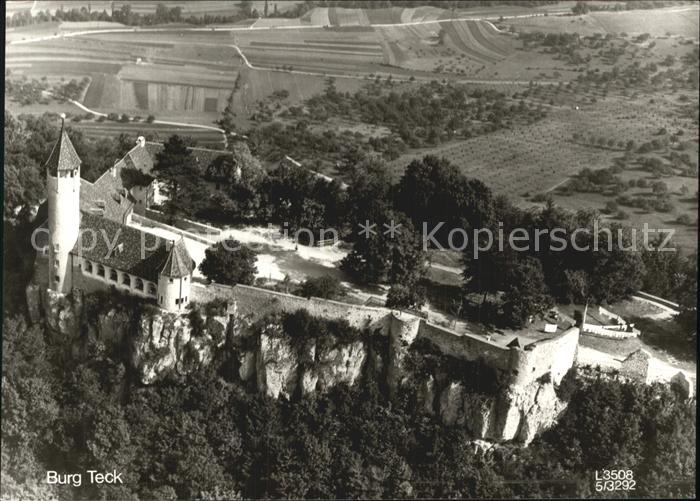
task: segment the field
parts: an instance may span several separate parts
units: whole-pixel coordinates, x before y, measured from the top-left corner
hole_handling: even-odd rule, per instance
[[[7,66],[28,75],[50,75],[57,71],[66,72],[65,64],[75,66],[69,73],[89,76],[93,79],[84,99],[85,106],[105,112],[154,113],[174,111],[211,113],[213,118],[223,110],[236,80],[240,59],[230,47],[214,46],[195,47],[184,43],[174,34],[161,36],[159,41],[147,40],[140,44],[133,42],[133,33],[116,33],[108,35],[63,39],[13,47],[12,57]]]
[[[212,31],[173,27],[154,31],[144,27],[121,33],[106,33],[7,46],[7,65],[15,74],[32,78],[92,78],[83,104],[99,111],[145,116],[151,114],[160,119],[212,125],[233,94],[234,122],[245,130],[260,109],[270,118],[324,90],[327,75],[334,75],[337,91],[353,93],[377,75],[399,77],[403,85],[431,80],[463,81],[504,92],[513,106],[521,101],[549,112],[545,120],[427,149],[411,151],[390,164],[397,178],[411,159],[430,153],[446,156],[469,175],[482,179],[498,193],[509,195],[521,206],[533,205],[532,197],[550,191],[560,205],[574,209],[589,207],[603,209],[612,198],[596,193],[562,194],[559,189],[582,169],[610,167],[624,154],[618,143],[634,140],[637,144],[654,139],[658,129],[683,130],[697,156],[696,99],[681,105],[676,83],[660,88],[651,81],[633,88],[625,84],[596,82],[595,76],[636,62],[657,64],[662,70],[679,71],[681,59],[697,47],[678,37],[698,38],[697,6],[675,7],[650,11],[593,12],[583,16],[559,15],[575,5],[571,2],[532,9],[518,6],[474,7],[451,12],[431,7],[374,9],[314,8],[299,19],[266,18],[255,21],[250,31],[241,25]],[[630,224],[665,224],[695,209],[697,202],[678,193],[684,183],[691,194],[697,189],[697,180],[673,176],[665,178],[675,206],[673,213],[645,213],[627,208]],[[526,45],[518,34],[508,33],[510,25],[519,31],[577,32],[582,35],[615,34],[610,38],[585,40],[576,47],[578,61],[541,44]],[[180,128],[131,123],[82,121],[79,126],[92,136],[144,130],[162,136],[172,131],[189,132]],[[385,127],[335,121],[333,126],[373,137],[388,133]],[[573,139],[574,135],[614,138],[612,149]],[[207,144],[221,143],[221,136],[212,130],[191,133]],[[691,227],[676,225],[681,241],[690,242],[698,233]],[[82,28],[74,23],[46,26],[44,34]],[[38,27],[12,30],[14,38],[41,35]],[[647,175],[633,164],[621,176],[625,181]],[[209,2],[180,2],[184,7],[207,11]],[[652,39],[638,43],[632,35],[650,32]],[[155,9],[156,2],[141,2],[138,9]],[[671,54],[676,62],[666,67],[662,61]],[[237,45],[252,68],[237,54]],[[316,131],[330,124],[311,124]],[[552,85],[527,85],[530,80]],[[54,101],[45,107],[55,110],[58,105]],[[32,113],[43,108],[32,104]],[[538,17],[510,17],[534,14]]]
[[[412,159],[432,154],[447,158],[469,176],[482,180],[497,193],[505,195],[521,206],[530,206],[534,195],[551,192],[558,205],[574,210],[585,208],[604,209],[607,202],[615,198],[594,193],[559,194],[557,189],[583,168],[596,169],[613,166],[615,160],[624,156],[624,149],[592,146],[571,140],[574,134],[591,135],[613,139],[616,145],[633,139],[637,144],[655,139],[660,128],[671,131],[684,130],[688,138],[695,138],[690,144],[690,158],[697,158],[697,124],[682,115],[677,102],[673,104],[673,95],[667,100],[655,100],[653,105],[648,100],[619,97],[584,106],[578,110],[564,106],[552,106],[546,119],[529,126],[518,126],[486,135],[421,151],[414,151],[389,163],[397,179]],[[661,178],[668,186],[675,209],[669,213],[658,213],[622,207],[630,215],[627,223],[640,228],[645,221],[653,228],[671,227],[676,230],[676,239],[684,248],[695,248],[697,244],[697,227],[672,223],[680,214],[688,214],[694,221],[697,216],[697,199],[691,195],[698,190],[697,178],[672,176]],[[632,168],[620,174],[623,181],[642,178],[654,180],[649,173]],[[644,190],[633,190],[625,193],[633,196]],[[689,194],[681,195],[680,190],[684,184]]]
[[[258,106],[260,102],[269,101],[274,92],[284,90],[289,93],[288,97],[277,101],[283,106],[296,105],[313,96],[322,92],[326,84],[326,79],[322,76],[298,74],[293,73],[256,70],[242,67],[240,71],[240,77],[234,97],[234,107],[242,118],[249,116]],[[353,92],[361,88],[365,81],[351,78],[336,78],[335,83],[338,90],[344,92]]]
[[[642,10],[619,12],[592,12],[583,16],[553,17],[539,17],[515,19],[508,19],[505,24],[513,27],[518,31],[535,31],[577,33],[581,35],[626,33],[632,35],[647,33],[654,36],[672,35],[697,38],[699,25],[698,16],[699,11],[697,5],[684,7],[670,7],[666,9]]]
[[[348,31],[332,30],[320,28],[238,32],[234,36],[235,43],[240,47],[252,65],[267,68],[291,68],[304,71],[336,73],[358,75],[366,74],[378,71],[387,71],[381,66],[384,62],[383,48],[376,34],[372,28]]]
[[[177,134],[183,136],[188,136],[195,140],[200,147],[222,148],[222,138],[221,134],[215,131],[192,129],[188,129],[180,127],[156,124],[149,124],[144,122],[134,123],[122,123],[106,121],[102,122],[94,121],[82,121],[78,123],[72,123],[71,126],[80,129],[87,137],[113,137],[117,136],[121,133],[125,133],[132,137],[145,136],[149,140],[162,142],[172,135]]]

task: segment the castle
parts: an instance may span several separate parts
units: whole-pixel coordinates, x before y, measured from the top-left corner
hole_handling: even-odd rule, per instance
[[[81,161],[74,148],[66,131],[63,118],[59,136],[45,164],[47,182],[48,220],[44,227],[48,238],[39,255],[48,259],[48,287],[55,292],[66,294],[76,289],[113,287],[129,294],[153,300],[164,310],[175,312],[183,310],[190,301],[190,287],[195,263],[188,252],[183,238],[169,241],[127,225],[133,213],[142,214],[153,201],[155,181],[147,176],[127,187],[122,176],[124,169],[131,169],[147,174],[153,166],[152,157],[144,138],[140,137],[135,147],[93,183],[81,178],[80,171]]]

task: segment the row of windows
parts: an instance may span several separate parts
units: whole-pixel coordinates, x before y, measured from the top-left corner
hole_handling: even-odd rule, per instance
[[[93,273],[99,277],[106,278],[114,282],[118,282],[118,272],[114,269],[109,269],[109,276],[107,277],[106,269],[103,265],[99,264],[95,266],[90,262],[84,262],[84,272],[88,274],[93,274]],[[145,284],[143,280],[137,277],[133,277],[124,273],[121,284],[142,292],[145,290]],[[153,283],[148,283],[148,293],[151,295],[156,295],[157,289]]]

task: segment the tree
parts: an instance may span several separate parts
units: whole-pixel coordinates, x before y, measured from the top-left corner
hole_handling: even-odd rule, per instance
[[[202,273],[210,280],[227,285],[233,285],[238,284],[251,285],[254,281],[257,272],[256,261],[256,252],[232,239],[227,239],[209,247],[205,252],[205,258],[199,266]]]
[[[235,108],[233,100],[233,94],[232,92],[227,101],[227,105],[222,113],[222,117],[216,123],[224,130],[224,134],[229,135],[236,129],[236,122],[235,124],[236,117]]]
[[[427,223],[428,234],[442,223],[443,225],[433,236],[443,246],[448,246],[448,237],[450,230],[457,228],[473,229],[481,228],[490,223],[493,212],[493,203],[490,189],[479,180],[467,178],[452,164],[446,159],[429,155],[420,160],[415,160],[409,164],[396,189],[395,206],[409,216],[416,227],[420,229]]]
[[[345,294],[339,279],[330,275],[324,275],[319,277],[313,277],[309,278],[302,283],[300,291],[304,297],[317,297],[327,299],[335,299]]]
[[[425,289],[419,286],[409,287],[402,284],[393,284],[390,289],[387,296],[386,305],[387,308],[403,308],[419,310],[424,304],[426,299],[425,294]]]
[[[503,298],[504,315],[507,322],[519,328],[525,324],[529,316],[542,315],[552,307],[554,302],[547,289],[540,261],[530,256],[526,256],[518,261],[509,271]]]
[[[608,201],[605,206],[605,210],[608,214],[612,214],[617,212],[618,208],[618,206],[617,202],[613,201]]]
[[[156,154],[156,160],[153,169],[157,179],[161,182],[168,200],[164,204],[164,211],[172,218],[182,215],[193,216],[208,204],[209,196],[202,178],[202,174],[198,171],[192,158],[192,151],[187,147],[191,144],[191,140],[173,134],[168,140],[161,151]]]
[[[370,224],[379,224],[387,219],[387,215],[393,205],[390,196],[391,184],[391,178],[386,165],[383,161],[375,158],[366,158],[354,167],[350,174],[350,180],[347,192],[347,221],[352,229],[349,238],[354,241],[360,241],[365,239],[357,233],[361,230],[360,226],[369,221]]]
[[[40,174],[39,166],[30,158],[24,154],[12,154],[6,151],[5,156],[4,179],[4,213],[5,217],[14,217],[16,209],[21,208],[25,206],[37,204],[41,199],[46,190],[45,181]]]
[[[341,268],[362,283],[380,283],[386,281],[390,283],[401,283],[408,286],[415,286],[425,272],[425,253],[421,236],[414,230],[410,221],[400,213],[388,211],[385,215],[376,220],[376,227],[363,236],[357,237],[352,250],[341,262]],[[395,228],[392,236],[388,228]]]
[[[609,233],[601,229],[598,235],[598,248],[590,251],[587,258],[590,266],[587,270],[591,286],[591,297],[599,304],[605,302],[610,303],[618,301],[639,290],[641,286],[644,273],[644,265],[640,253],[629,251],[632,247],[632,237],[628,228],[617,225],[611,225]]]
[[[505,290],[509,271],[518,259],[517,252],[505,241],[502,249],[494,239],[489,243],[489,237],[484,233],[479,233],[478,240],[469,242],[462,254],[464,285],[465,293],[476,292],[483,293],[482,305],[484,303],[488,294]],[[500,226],[492,224],[484,229],[491,231],[490,236],[497,235],[500,227],[505,235],[517,228],[526,228],[531,224],[526,221],[525,213],[515,207],[503,197],[498,197],[494,202],[494,219],[499,221]]]

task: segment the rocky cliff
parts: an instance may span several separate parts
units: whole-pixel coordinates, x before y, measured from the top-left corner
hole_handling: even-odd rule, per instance
[[[552,425],[566,404],[558,399],[551,377],[544,377],[526,384],[516,384],[508,370],[481,359],[471,361],[444,355],[436,345],[418,337],[420,320],[414,317],[391,317],[383,330],[352,328],[353,336],[334,332],[333,328],[299,337],[286,333],[279,317],[262,317],[239,313],[235,303],[214,312],[177,315],[150,307],[108,303],[95,306],[93,298],[67,297],[31,286],[26,292],[32,318],[42,317],[51,332],[66,339],[75,357],[84,358],[103,353],[119,357],[142,384],[151,384],[168,376],[184,376],[215,362],[225,368],[225,377],[274,398],[301,398],[312,393],[323,392],[339,384],[359,384],[368,370],[385,381],[392,392],[406,391],[414,395],[418,408],[441,419],[445,424],[466,427],[475,438],[492,442],[514,441],[529,443],[537,433]]]
[[[434,387],[435,383],[432,377],[423,382],[424,387],[433,386],[432,391],[420,393],[419,406],[431,413],[437,412],[445,424],[466,426],[475,438],[496,442],[515,441],[527,444],[540,432],[553,425],[556,419],[567,405],[558,398],[551,382],[535,382],[525,387],[505,388],[493,395],[487,395],[465,389],[464,384],[458,381],[447,381],[438,392]]]

